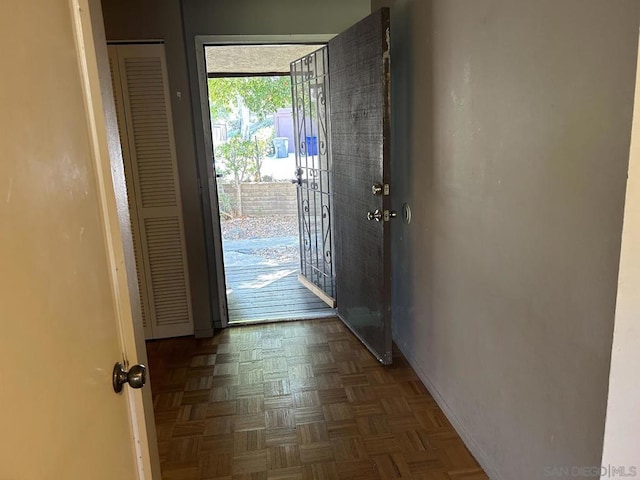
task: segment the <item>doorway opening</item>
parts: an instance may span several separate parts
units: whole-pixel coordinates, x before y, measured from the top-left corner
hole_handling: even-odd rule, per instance
[[[213,160],[212,168],[216,177],[226,300],[229,324],[234,325],[268,321],[293,320],[334,316],[336,310],[310,289],[308,284],[299,280],[305,264],[305,234],[309,227],[302,212],[305,207],[309,218],[308,198],[304,199],[300,188],[304,179],[296,161],[296,149],[300,149],[292,97],[290,63],[315,51],[322,46],[317,44],[295,45],[213,45],[204,47],[205,51]],[[318,139],[316,134],[309,141],[315,140],[316,156]]]

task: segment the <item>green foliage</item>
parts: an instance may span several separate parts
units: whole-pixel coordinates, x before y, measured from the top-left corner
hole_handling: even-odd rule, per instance
[[[258,121],[249,125],[247,130],[248,138],[251,138],[257,135],[264,136],[260,131],[266,128],[273,132],[274,121],[273,117],[260,121]],[[231,137],[241,135],[242,123],[238,118],[234,120],[227,120],[228,130],[228,136]],[[271,133],[271,137],[273,138],[273,133]]]
[[[230,138],[227,142],[218,146],[216,150],[216,157],[220,159],[224,160],[224,169],[226,174],[232,174],[236,185],[249,180],[251,173],[251,166],[255,153],[255,143],[251,140],[243,140],[240,136]]]
[[[216,157],[224,162],[224,167],[220,171],[223,175],[232,174],[236,185],[248,181],[261,181],[261,169],[264,156],[269,144],[268,140],[260,138],[256,136],[252,139],[248,140],[244,140],[237,136],[231,138],[225,143],[218,146],[216,150]]]
[[[254,177],[254,180],[261,183],[262,179],[261,170],[264,156],[266,153],[268,145],[267,140],[258,138],[257,136],[254,136],[253,143],[254,141],[254,149],[252,166],[250,170]]]
[[[224,122],[228,127],[229,137],[225,143],[217,146],[215,152],[216,162],[220,162],[219,173],[232,176],[238,193],[237,213],[242,216],[242,203],[240,183],[250,181],[262,181],[261,173],[263,160],[273,140],[273,115],[277,110],[291,105],[291,85],[289,76],[247,77],[209,79],[208,86],[212,123]]]
[[[218,183],[218,187],[217,189],[219,210],[220,214],[225,217],[229,218],[233,217],[233,210],[231,204],[231,199],[229,195],[225,192],[220,183]]]
[[[278,109],[290,106],[291,102],[291,85],[289,76],[276,76],[272,77],[246,77],[224,78],[210,78],[208,84],[210,107],[212,118],[227,118],[244,105],[261,121]]]

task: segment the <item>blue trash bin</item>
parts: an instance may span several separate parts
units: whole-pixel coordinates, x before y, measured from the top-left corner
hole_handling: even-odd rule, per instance
[[[275,152],[275,158],[284,158],[288,157],[288,137],[275,137],[273,141]]]
[[[307,155],[317,155],[318,153],[317,137],[315,136],[307,136],[306,139],[306,143]]]

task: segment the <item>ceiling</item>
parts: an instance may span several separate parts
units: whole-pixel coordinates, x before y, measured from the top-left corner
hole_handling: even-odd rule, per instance
[[[276,73],[290,73],[290,63],[322,47],[320,44],[308,45],[280,45],[233,45],[205,46],[207,73],[212,74],[253,74]]]

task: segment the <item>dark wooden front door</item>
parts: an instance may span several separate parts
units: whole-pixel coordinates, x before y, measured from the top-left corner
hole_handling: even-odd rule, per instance
[[[390,220],[393,215],[389,206],[390,126],[390,106],[389,9],[380,9],[329,42],[330,142],[332,162],[332,185],[337,303],[339,316],[381,362],[387,364],[391,363],[392,355],[390,292],[391,273],[389,239]],[[371,189],[375,186],[379,187],[376,193]]]

